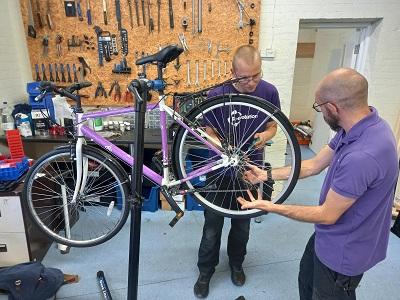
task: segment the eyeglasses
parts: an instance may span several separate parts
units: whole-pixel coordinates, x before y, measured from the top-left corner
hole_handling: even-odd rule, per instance
[[[257,82],[263,76],[263,72],[261,70],[260,72],[254,75],[246,76],[238,76],[235,72],[235,76],[236,78],[238,83],[246,84],[250,82],[251,81]]]
[[[319,108],[322,106],[331,102],[327,101],[325,102],[324,102],[320,104],[317,104],[315,101],[314,104],[313,103],[312,107],[316,112],[320,112],[323,111]]]

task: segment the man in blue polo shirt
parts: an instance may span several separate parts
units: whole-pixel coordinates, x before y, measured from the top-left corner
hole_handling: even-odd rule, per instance
[[[398,176],[398,159],[395,139],[389,126],[378,114],[375,108],[368,106],[368,84],[366,79],[353,69],[339,69],[330,73],[319,83],[313,108],[318,112],[322,112],[325,121],[338,134],[313,159],[302,161],[300,177],[305,177],[317,174],[329,167],[321,192],[318,206],[278,205],[265,201],[256,200],[249,194],[250,202],[242,198],[237,198],[243,208],[257,208],[282,215],[299,221],[315,223],[315,232],[309,240],[300,263],[299,286],[300,299],[325,299],[356,299],[355,291],[364,273],[386,257],[395,184]],[[245,175],[246,179],[254,183],[269,175],[263,171],[252,165]],[[272,179],[283,180],[289,175],[289,168],[272,169]]]
[[[261,79],[262,75],[260,54],[252,45],[245,45],[237,48],[234,53],[232,63],[232,77],[239,79],[236,83],[221,86],[209,91],[208,98],[226,94],[244,94],[256,96],[280,108],[279,94],[275,86]],[[277,126],[273,120],[256,120],[250,123],[254,126],[250,128],[246,118],[258,113],[246,107],[242,112],[239,107],[234,111],[228,113],[229,107],[221,106],[220,113],[216,110],[204,116],[208,134],[216,137],[224,132],[233,131],[229,123],[218,120],[222,116],[230,115],[230,120],[236,121],[234,133],[237,139],[241,138],[249,142],[242,146],[241,150],[245,150],[255,141],[254,147],[258,150],[252,152],[249,158],[252,162],[261,165],[262,157],[262,150],[265,144],[276,134]],[[219,254],[224,217],[205,209],[204,215],[205,219],[201,241],[198,254],[198,266],[200,274],[194,286],[194,295],[199,298],[207,298],[209,291],[209,282],[219,261]],[[250,219],[231,219],[231,227],[228,238],[227,249],[231,271],[231,279],[234,285],[241,286],[245,283],[246,278],[242,265],[245,257],[250,228]],[[233,191],[238,190],[239,183],[236,178],[229,179],[228,176],[220,176],[221,179],[217,179],[219,187],[229,191],[223,195],[218,195],[213,203],[222,207],[228,208],[231,203],[237,204],[236,199],[239,195]],[[251,134],[257,132],[248,139],[246,135]],[[270,195],[271,191],[263,193]],[[224,170],[228,172],[233,170]]]

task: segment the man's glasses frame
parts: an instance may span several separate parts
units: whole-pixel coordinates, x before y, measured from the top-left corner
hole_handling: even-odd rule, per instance
[[[327,101],[320,104],[316,104],[318,103],[315,101],[312,106],[312,107],[316,112],[320,112],[322,111],[320,107],[326,104],[331,103],[330,101]]]
[[[263,77],[263,72],[261,69],[257,74],[248,76],[237,76],[236,72],[235,75],[238,83],[243,83],[245,84],[251,82],[249,81],[253,81],[255,82],[259,80]]]

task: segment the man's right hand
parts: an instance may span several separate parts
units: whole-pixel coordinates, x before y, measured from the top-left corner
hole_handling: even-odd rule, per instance
[[[253,165],[249,164],[247,164],[248,170],[244,172],[244,179],[248,181],[253,184],[259,183],[268,180],[268,176],[267,172]]]

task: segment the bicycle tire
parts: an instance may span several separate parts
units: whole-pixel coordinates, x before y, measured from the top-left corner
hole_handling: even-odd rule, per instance
[[[186,117],[192,128],[198,126],[212,126],[218,133],[221,140],[226,142],[230,146],[224,150],[224,155],[236,155],[238,162],[236,167],[232,166],[226,167],[189,180],[183,183],[185,189],[189,190],[188,197],[194,197],[203,207],[223,216],[234,218],[247,218],[259,216],[266,213],[257,209],[242,210],[236,199],[238,195],[248,199],[246,189],[262,191],[262,199],[267,199],[275,203],[282,203],[292,191],[299,177],[301,160],[300,149],[291,124],[282,111],[263,99],[252,96],[239,94],[218,96],[205,101],[190,111]],[[180,127],[175,135],[172,154],[174,172],[178,179],[185,179],[190,172],[202,168],[205,164],[217,159],[215,153],[196,140],[191,132],[183,127]],[[242,176],[248,157],[256,157],[252,163],[261,167],[268,163],[271,168],[282,167],[289,164],[292,168],[288,179],[281,182],[264,182],[262,187],[249,184],[243,180]],[[255,120],[262,120],[271,119],[276,122],[278,128],[277,133],[272,140],[272,144],[266,145],[262,151],[266,158],[259,159],[259,154],[251,148],[254,132],[261,132],[264,125],[254,131]],[[239,122],[244,122],[244,124],[237,128]],[[249,132],[244,131],[247,125]],[[233,190],[236,194],[230,194]]]
[[[42,232],[51,239],[66,246],[79,247],[89,247],[103,243],[116,235],[125,223],[129,213],[129,206],[127,200],[129,193],[129,179],[118,162],[104,151],[88,146],[83,146],[83,160],[87,159],[88,165],[88,173],[85,189],[80,193],[76,202],[72,203],[76,177],[75,150],[73,146],[64,146],[47,153],[38,160],[29,171],[26,177],[23,194],[29,216]],[[67,236],[66,224],[65,220],[69,220],[71,235]],[[63,199],[67,201],[68,211],[64,210]],[[62,197],[63,191],[62,186],[64,186],[66,197]]]

